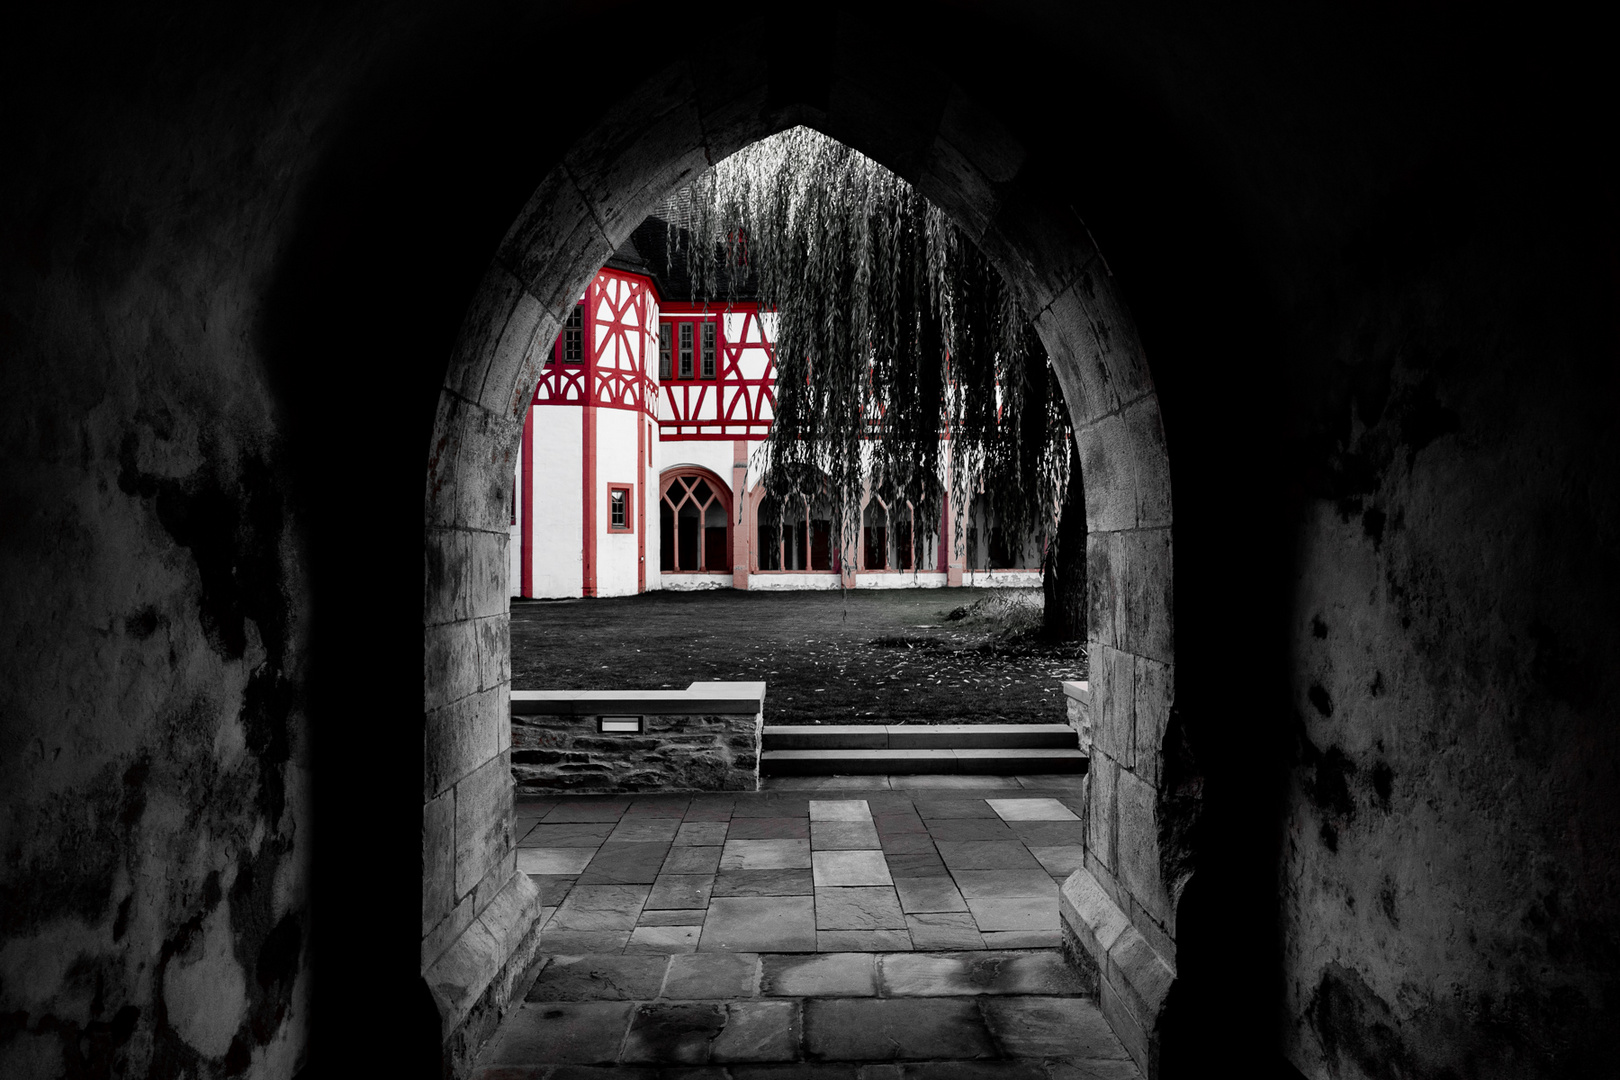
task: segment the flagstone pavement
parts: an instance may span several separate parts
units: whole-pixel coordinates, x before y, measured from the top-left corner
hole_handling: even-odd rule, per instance
[[[505,1017],[478,1061],[475,1080],[918,1080],[1136,1080],[1135,1065],[1059,951],[1058,884],[1081,859],[1081,777],[918,777],[779,778],[759,793],[560,797],[518,805],[519,869],[532,874],[546,898],[539,961],[524,1003]]]
[[[783,778],[764,792],[625,796],[566,796],[517,804],[517,867],[540,886],[544,906],[541,951],[550,954],[735,952],[764,953],[1056,948],[1059,944],[1058,888],[1082,858],[1081,777],[905,777]]]

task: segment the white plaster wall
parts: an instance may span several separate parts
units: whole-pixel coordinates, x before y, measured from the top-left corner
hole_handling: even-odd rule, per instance
[[[732,485],[732,442],[728,440],[690,440],[664,442],[660,449],[662,457],[661,472],[683,466],[694,465],[709,469],[722,479],[729,490]]]
[[[595,529],[597,540],[596,582],[598,597],[633,595],[638,591],[639,535],[634,529],[641,523],[632,522],[633,532],[613,533],[608,531],[609,513],[608,488],[610,484],[636,484],[638,479],[637,426],[640,414],[622,409],[599,408],[596,412],[596,488]]]
[[[534,500],[534,527],[531,569],[534,596],[542,598],[583,596],[583,578],[581,457],[582,453],[582,409],[571,405],[540,405],[531,409],[534,428],[533,474],[527,495]]]
[[[794,572],[765,572],[749,574],[748,587],[751,591],[830,590],[840,588],[841,575],[827,572],[802,573]]]
[[[857,572],[856,577],[856,587],[870,589],[927,588],[943,588],[946,583],[946,575],[936,571],[915,573],[883,572]]]

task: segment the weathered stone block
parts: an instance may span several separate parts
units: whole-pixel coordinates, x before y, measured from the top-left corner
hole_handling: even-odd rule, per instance
[[[1159,873],[1159,850],[1156,807],[1156,789],[1129,771],[1121,770],[1116,775],[1116,870],[1121,881],[1141,905],[1160,922],[1167,922],[1170,914]]]
[[[1115,552],[1119,534],[1090,532],[1087,537],[1087,622],[1088,640],[1092,646],[1116,647],[1119,635],[1115,616],[1117,607],[1116,594],[1118,587],[1114,575]]]
[[[1166,663],[1173,662],[1173,601],[1171,539],[1169,529],[1148,529],[1121,534],[1116,554],[1124,555],[1123,564],[1116,564],[1116,572],[1122,572],[1124,590],[1116,595],[1116,614],[1117,648]]]
[[[508,553],[510,538],[508,532],[465,532],[467,555],[467,593],[468,615],[477,618],[498,617],[505,618],[508,614],[511,588],[509,578],[510,571]]]
[[[447,371],[445,387],[467,401],[477,401],[486,382],[488,363],[494,344],[508,325],[518,300],[524,293],[524,284],[504,267],[495,264],[489,268],[463,319]]]
[[[478,690],[477,631],[472,621],[459,621],[424,628],[424,709],[431,710],[467,696]]]
[[[1115,842],[1115,804],[1118,764],[1108,756],[1095,750],[1089,764],[1088,775],[1090,779],[1087,803],[1087,850],[1105,866],[1111,869],[1116,865]]]
[[[456,784],[455,790],[456,893],[458,897],[467,893],[488,873],[489,869],[509,853],[512,846],[512,785],[509,760],[506,755],[497,755]]]
[[[510,729],[506,707],[506,696],[499,688],[478,692],[427,712],[424,724],[424,798],[432,798],[445,791],[501,751],[502,732]]]
[[[1092,656],[1090,666],[1095,692],[1098,721],[1093,730],[1094,744],[1099,751],[1111,758],[1123,768],[1130,768],[1133,762],[1134,702],[1135,685],[1134,672],[1134,656],[1105,646]]]
[[[1108,415],[1074,431],[1081,460],[1088,531],[1094,533],[1134,529],[1137,524],[1136,490],[1137,482],[1133,450],[1125,420],[1117,415]]]
[[[1150,395],[1133,402],[1122,413],[1126,433],[1125,450],[1130,457],[1134,479],[1133,489],[1135,525],[1140,528],[1168,527],[1172,522],[1171,482],[1162,422],[1156,398]]]
[[[1034,322],[1063,388],[1071,422],[1077,433],[1088,428],[1098,419],[1116,411],[1119,400],[1098,357],[1083,303],[1071,285],[1057,294],[1035,318]],[[1088,497],[1094,484],[1086,456],[1086,444],[1080,443]]]
[[[454,906],[457,895],[454,885],[455,833],[455,809],[453,792],[426,801],[423,808],[421,845],[424,874],[423,909],[422,913],[423,933],[427,933],[448,916]]]
[[[424,624],[433,626],[470,618],[470,595],[468,533],[464,530],[448,528],[427,529],[424,539]]]
[[[1147,783],[1158,786],[1163,768],[1162,744],[1174,698],[1173,665],[1140,656],[1134,658],[1135,708],[1133,750],[1133,769]]]
[[[476,629],[479,689],[504,688],[510,684],[510,654],[509,623],[507,617],[503,614],[474,620]]]

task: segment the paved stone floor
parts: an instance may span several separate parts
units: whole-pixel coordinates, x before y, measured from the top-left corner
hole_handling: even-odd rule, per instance
[[[971,1080],[1135,1080],[1135,1067],[1058,952],[1057,887],[1080,857],[1082,777],[935,777],[783,778],[757,793],[606,797],[570,796],[519,804],[519,868],[533,875],[546,897],[540,967],[524,1004],[507,1017],[479,1061],[478,1080],[765,1080]]]
[[[920,777],[784,778],[764,792],[683,795],[573,796],[518,804],[518,870],[531,874],[543,896],[542,952],[557,954],[732,952],[759,953],[1055,948],[1059,945],[1058,885],[1081,862],[1080,777]]]

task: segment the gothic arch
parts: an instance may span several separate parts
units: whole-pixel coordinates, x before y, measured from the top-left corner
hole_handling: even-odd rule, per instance
[[[1098,985],[1105,1013],[1146,1070],[1155,1071],[1162,1005],[1174,980],[1177,901],[1193,867],[1188,850],[1169,850],[1160,837],[1186,835],[1167,815],[1162,747],[1175,693],[1170,473],[1158,402],[1139,336],[1091,235],[1073,207],[1023,175],[1028,149],[943,76],[909,81],[876,77],[887,65],[845,64],[833,78],[826,108],[763,108],[764,70],[698,92],[704,74],[682,63],[659,72],[621,99],[539,184],[503,240],[469,310],[439,398],[427,471],[426,540],[504,566],[505,490],[521,428],[518,418],[538,376],[538,358],[557,334],[566,310],[597,268],[672,187],[742,146],[796,123],[808,123],[901,172],[956,219],[994,260],[1029,308],[1059,376],[1083,463],[1088,531],[1089,639],[1095,730],[1085,866],[1065,885],[1065,922],[1071,955]],[[464,933],[425,964],[447,1037],[475,1046],[479,1036],[467,1026],[498,1006],[532,942],[510,927],[535,906],[525,878],[508,871],[476,942]],[[427,622],[429,658],[463,640],[507,640],[504,606],[485,603],[483,617],[445,619],[430,588]],[[423,896],[446,906],[473,887],[449,868],[426,867]],[[481,698],[479,724],[505,723],[505,694]],[[491,802],[488,813],[510,815],[510,779],[502,803]],[[489,855],[511,864],[510,840]],[[430,686],[428,709],[447,696]]]

